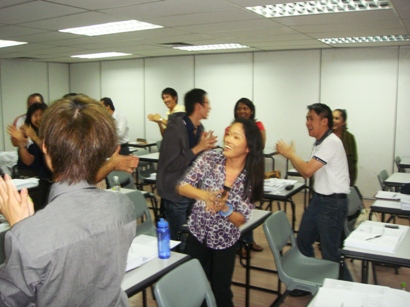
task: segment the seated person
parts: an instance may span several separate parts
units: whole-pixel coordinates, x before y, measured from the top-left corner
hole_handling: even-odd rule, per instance
[[[41,142],[38,137],[38,131],[43,113],[47,109],[47,105],[43,103],[33,103],[28,109],[23,125],[19,128],[17,128],[13,125],[8,125],[8,131],[18,148],[18,162],[17,160],[18,176],[35,177],[39,178],[39,186],[31,192],[31,197],[34,203],[35,211],[41,210],[46,206],[49,192],[52,182],[52,175],[45,162],[41,148]]]
[[[42,147],[47,164],[53,172],[55,182],[51,188],[48,205],[44,209],[33,214],[33,205],[28,195],[27,189],[17,192],[9,176],[5,174],[5,180],[0,178],[0,210],[11,226],[5,237],[5,262],[0,268],[0,305],[17,306],[128,306],[128,299],[121,287],[121,282],[124,276],[128,251],[136,232],[136,217],[133,204],[128,197],[119,193],[100,190],[94,186],[97,172],[116,148],[116,134],[114,121],[98,102],[82,95],[70,99],[61,99],[50,106],[43,116],[39,135],[43,142]]]

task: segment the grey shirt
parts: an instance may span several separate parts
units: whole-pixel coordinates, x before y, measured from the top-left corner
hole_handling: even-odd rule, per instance
[[[128,300],[120,285],[125,272],[126,262],[128,251],[136,232],[136,220],[134,208],[130,199],[126,195],[99,190],[83,181],[73,185],[55,183],[51,188],[48,206],[34,215],[15,224],[6,234],[5,243],[6,262],[0,268],[0,306],[128,306]]]

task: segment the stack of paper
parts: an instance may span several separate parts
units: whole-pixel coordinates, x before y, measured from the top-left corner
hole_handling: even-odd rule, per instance
[[[410,210],[410,195],[404,194],[400,194],[400,198],[401,208],[403,210]]]
[[[139,235],[135,237],[130,247],[127,260],[126,271],[128,271],[140,266],[149,261],[157,257],[158,253],[157,238],[152,236],[144,235]],[[170,247],[171,249],[180,244],[180,242],[171,240],[170,243]]]
[[[265,192],[276,193],[282,191],[287,186],[296,184],[299,181],[295,180],[291,180],[274,178],[269,178],[271,179],[265,179],[264,182],[264,190]]]
[[[375,194],[375,198],[379,199],[392,200],[399,200],[401,196],[401,194],[397,192],[383,191],[378,191],[376,195]]]
[[[26,179],[12,179],[14,185],[16,186],[17,190],[20,190],[24,188],[30,188],[37,187],[38,185],[39,179],[37,178],[30,178]]]
[[[366,221],[358,225],[360,226],[350,234],[344,242],[344,247],[349,247],[358,248],[394,254],[396,252],[408,230],[408,226],[390,224],[371,221]]]
[[[384,286],[371,285],[330,279],[326,279],[323,285],[319,290],[309,307],[338,307],[342,306],[357,307],[400,307],[408,305],[410,294],[409,292],[391,288]]]

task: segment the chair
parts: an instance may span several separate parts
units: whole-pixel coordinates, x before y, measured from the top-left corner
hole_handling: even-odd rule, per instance
[[[384,182],[389,176],[386,170],[382,170],[377,176],[378,180],[380,184],[382,192],[383,191],[388,191],[391,189],[387,186],[386,186]]]
[[[155,180],[149,179],[148,178],[151,174],[156,173],[156,170],[154,166],[154,163],[150,162],[143,161],[139,161],[137,169],[137,187],[142,190],[145,185],[150,185],[153,192],[155,189]],[[150,153],[148,149],[144,149],[142,150],[138,150],[135,154],[136,156],[140,156],[145,155]]]
[[[137,229],[136,236],[143,234],[152,236],[156,236],[156,228],[151,216],[149,209],[147,205],[146,200],[142,192],[138,190],[134,190],[125,194],[133,201],[137,219],[138,223]]]
[[[396,166],[398,170],[398,172],[405,172],[405,170],[401,168],[400,167],[401,158],[400,156],[396,156],[395,161]]]
[[[126,172],[120,171],[112,171],[107,175],[106,180],[106,184],[108,189],[112,188],[114,184],[114,179],[113,181],[114,176],[118,176],[120,184],[122,188],[135,189],[136,187],[134,181],[134,179],[132,175]]]
[[[313,295],[317,292],[319,287],[323,284],[325,278],[329,278],[338,279],[339,275],[339,264],[331,261],[304,256],[299,250],[292,229],[284,211],[277,211],[264,222],[264,231],[275,259],[279,280],[285,284],[287,289],[283,295],[279,295],[271,306],[279,306],[291,291],[296,289],[309,292]],[[282,251],[290,240],[291,246],[287,251]]]
[[[345,223],[344,232],[344,238],[345,238],[353,231],[358,217],[360,216],[361,212],[365,207],[363,202],[363,198],[359,190],[356,186],[352,186],[354,187],[350,187],[350,192],[348,195],[348,206],[347,219]]]
[[[198,260],[197,259],[193,259],[182,264],[162,277],[155,286],[154,293],[159,307],[177,307],[181,306],[188,307],[200,307],[205,300],[208,307],[216,307],[216,301],[206,276]]]

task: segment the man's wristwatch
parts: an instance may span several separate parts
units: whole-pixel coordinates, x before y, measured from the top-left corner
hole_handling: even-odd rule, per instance
[[[163,119],[164,118],[160,118],[159,121],[160,122],[162,123]]]

